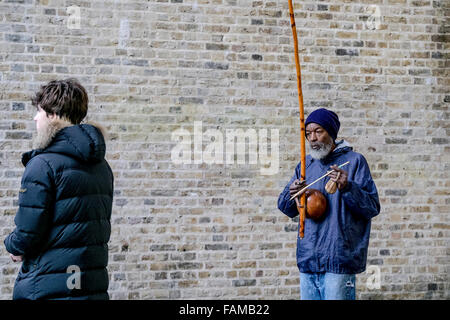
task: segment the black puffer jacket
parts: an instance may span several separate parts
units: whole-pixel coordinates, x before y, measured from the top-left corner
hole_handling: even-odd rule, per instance
[[[113,190],[113,175],[110,167],[105,159],[105,140],[100,130],[93,125],[83,124],[64,127],[54,133],[50,139],[47,147],[30,151],[23,155],[22,162],[26,167],[22,180],[19,196],[19,208],[15,218],[16,228],[5,240],[6,250],[14,255],[23,255],[24,259],[14,287],[13,299],[108,299],[108,274],[106,269],[108,261],[108,243],[111,231],[110,221],[112,208]]]

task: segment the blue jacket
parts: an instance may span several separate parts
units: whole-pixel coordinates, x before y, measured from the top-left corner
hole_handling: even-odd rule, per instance
[[[19,207],[15,217],[16,228],[4,241],[7,251],[15,255],[23,255],[24,259],[14,286],[13,299],[108,299],[108,274],[106,269],[108,261],[108,248],[107,243],[110,239],[111,227],[110,221],[112,208],[113,188],[113,174],[105,158],[105,143],[103,135],[98,128],[88,124],[83,124],[66,127],[57,132],[46,148],[33,150],[23,155],[22,162],[26,167],[22,179],[19,195]]]
[[[307,273],[313,273],[328,272],[342,274],[354,274],[364,272],[366,265],[367,255],[372,218],[379,214],[380,208],[377,190],[372,178],[366,159],[360,154],[352,151],[351,147],[344,141],[340,141],[333,152],[324,159],[320,160],[314,159],[308,155],[306,159],[306,182],[310,183],[326,173],[331,165],[335,164],[339,165],[349,161],[351,162],[342,168],[349,173],[348,184],[345,190],[330,194],[325,191],[325,186],[329,179],[325,178],[310,187],[321,191],[327,199],[327,208],[323,217],[317,221],[305,218],[304,238],[297,237],[297,262],[300,272]],[[292,218],[299,215],[294,200],[290,201],[289,187],[295,179],[300,179],[300,162],[295,169],[295,173],[280,195],[278,201],[278,207],[283,213]]]

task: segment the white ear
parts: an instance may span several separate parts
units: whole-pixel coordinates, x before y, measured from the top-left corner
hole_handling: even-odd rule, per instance
[[[60,118],[58,115],[54,114],[51,114],[47,115],[48,118],[53,121],[54,120]]]

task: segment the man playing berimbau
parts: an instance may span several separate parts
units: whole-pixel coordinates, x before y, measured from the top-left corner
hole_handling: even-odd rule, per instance
[[[335,112],[322,108],[316,110],[309,115],[305,123],[306,129],[306,138],[309,143],[310,153],[306,158],[306,173],[305,180],[300,181],[300,162],[296,167],[295,174],[279,196],[278,207],[283,213],[292,218],[298,215],[298,210],[295,201],[291,199],[296,193],[331,169],[333,171],[328,177],[317,182],[312,188],[317,189],[325,196],[327,204],[323,215],[318,219],[305,219],[304,238],[297,237],[297,264],[300,271],[300,289],[301,299],[310,300],[330,300],[355,299],[355,286],[356,274],[365,271],[372,218],[379,214],[380,208],[377,190],[373,180],[366,160],[363,155],[353,151],[352,147],[344,140],[336,141],[340,125],[339,118]],[[328,193],[325,188],[330,179],[335,182],[337,189],[336,193]],[[349,161],[345,167],[337,167]]]

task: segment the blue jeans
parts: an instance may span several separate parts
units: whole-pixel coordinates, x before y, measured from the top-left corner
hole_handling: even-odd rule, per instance
[[[353,274],[338,274],[325,272],[327,273],[300,273],[300,292],[302,300],[355,300],[355,294],[356,276]]]

